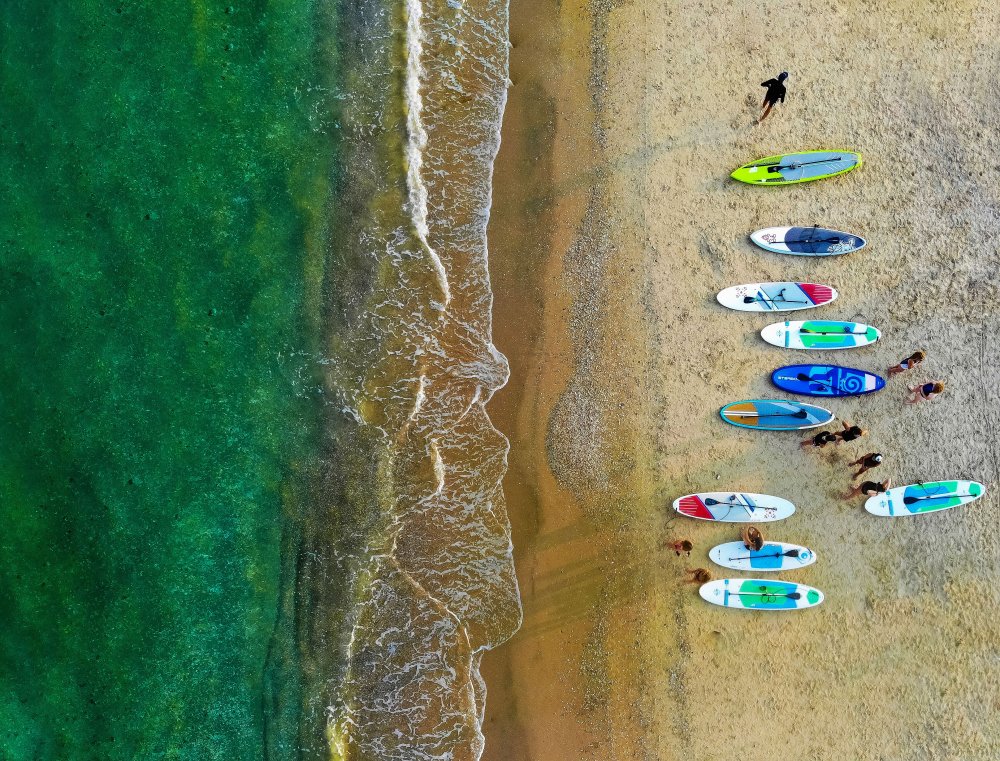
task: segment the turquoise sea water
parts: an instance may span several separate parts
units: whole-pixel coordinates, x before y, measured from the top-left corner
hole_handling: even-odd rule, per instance
[[[0,72],[0,170],[4,199],[0,209],[0,622],[0,759],[177,758],[475,759],[481,751],[485,687],[477,672],[480,653],[509,637],[521,619],[500,482],[506,467],[506,441],[490,424],[484,405],[508,375],[505,360],[492,346],[485,232],[506,82],[506,2],[400,2],[80,2],[53,8],[19,0],[0,7],[4,64]]]
[[[268,702],[267,655],[275,634],[283,529],[299,512],[320,434],[315,364],[305,360],[318,349],[332,145],[325,120],[329,73],[317,51],[325,21],[313,2],[220,4],[165,1],[2,4],[0,203],[0,602],[0,756],[7,758],[249,758],[261,756]],[[286,671],[280,689],[295,695],[294,671]]]

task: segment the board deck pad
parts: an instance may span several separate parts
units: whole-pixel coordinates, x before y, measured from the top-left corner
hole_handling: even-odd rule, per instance
[[[777,347],[812,350],[835,350],[859,347],[873,343],[881,337],[880,331],[874,327],[860,323],[840,321],[809,320],[811,321],[788,321],[769,325],[761,330],[761,337],[768,343]]]
[[[831,302],[837,298],[837,291],[828,285],[809,283],[787,282],[772,282],[768,283],[755,283],[733,286],[720,291],[717,296],[718,302],[725,307],[740,311],[770,312],[777,311],[791,311],[814,308]]]
[[[798,227],[794,226],[765,228],[751,233],[750,238],[753,243],[766,250],[777,253],[805,256],[831,256],[852,253],[864,247],[867,241],[860,236],[845,232],[817,227]]]
[[[748,550],[742,541],[735,541],[714,546],[709,553],[710,559],[718,565],[734,570],[764,572],[795,570],[813,564],[816,560],[816,554],[808,548],[793,544],[774,542],[766,542],[760,550]]]
[[[771,522],[787,518],[795,512],[795,506],[786,499],[763,494],[736,492],[711,492],[686,495],[673,501],[674,510],[685,516],[702,520],[736,523],[757,522]]]
[[[776,186],[792,184],[822,179],[846,173],[862,165],[862,158],[859,153],[845,150],[835,151],[809,151],[771,156],[756,160],[738,168],[731,173],[732,179],[749,184]]]
[[[821,407],[791,400],[744,400],[725,405],[720,411],[720,415],[726,422],[738,427],[762,430],[802,430],[824,425],[832,421],[835,417],[833,413]]]
[[[926,482],[891,488],[884,493],[870,497],[865,504],[865,509],[871,514],[886,517],[906,516],[945,510],[972,502],[982,496],[985,491],[983,484],[972,481],[954,480]]]
[[[858,369],[831,365],[802,364],[781,367],[773,371],[771,378],[774,385],[783,390],[803,395],[832,397],[853,396],[872,393],[885,387],[885,381],[881,376]]]
[[[702,585],[699,590],[700,596],[706,601],[723,607],[756,610],[791,610],[807,608],[821,604],[824,599],[823,592],[809,586],[786,581],[748,578],[733,578],[712,581]]]

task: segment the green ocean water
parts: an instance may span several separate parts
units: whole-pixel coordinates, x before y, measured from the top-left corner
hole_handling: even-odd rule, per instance
[[[335,144],[329,99],[332,70],[328,12],[308,0],[239,3],[167,0],[49,4],[10,0],[0,5],[0,434],[0,759],[244,759],[282,756],[294,745],[302,694],[291,660],[296,652],[290,592],[298,529],[320,448],[322,420],[318,371]]]

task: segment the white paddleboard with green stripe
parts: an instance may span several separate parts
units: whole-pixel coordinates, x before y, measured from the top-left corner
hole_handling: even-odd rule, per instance
[[[953,480],[920,483],[892,488],[883,493],[871,497],[866,501],[865,508],[870,514],[886,517],[894,517],[926,513],[944,510],[970,503],[981,497],[985,490],[984,484],[972,481]]]
[[[880,331],[872,326],[853,322],[816,320],[809,321],[787,321],[770,325],[761,330],[761,337],[771,345],[786,348],[814,350],[833,350],[859,347],[875,343],[881,336]]]
[[[816,554],[808,548],[793,544],[774,542],[767,542],[758,550],[748,550],[742,541],[734,541],[715,546],[709,552],[710,559],[720,566],[734,570],[750,572],[769,572],[794,570],[813,564],[816,560]]]
[[[699,594],[707,602],[729,608],[760,610],[792,610],[813,607],[823,602],[824,596],[822,592],[806,585],[786,581],[746,578],[733,578],[708,582],[700,587]]]

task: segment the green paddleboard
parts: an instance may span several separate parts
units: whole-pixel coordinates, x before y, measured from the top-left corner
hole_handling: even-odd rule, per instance
[[[738,181],[755,185],[788,185],[831,177],[848,172],[863,164],[861,154],[853,151],[830,151],[810,151],[766,157],[744,165],[732,172],[731,177]]]

